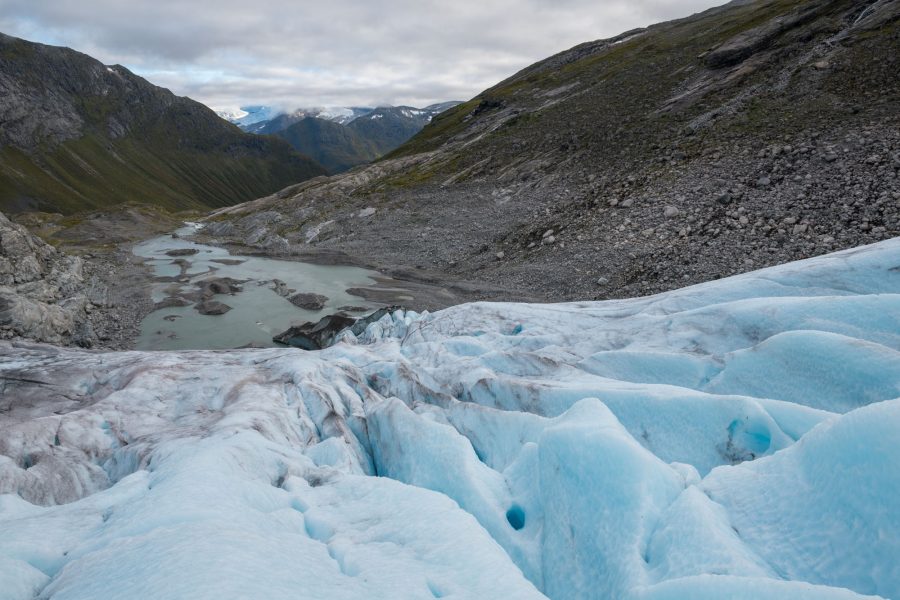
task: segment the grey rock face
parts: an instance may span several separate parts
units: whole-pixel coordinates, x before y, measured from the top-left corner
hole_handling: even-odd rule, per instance
[[[712,68],[721,68],[736,64],[747,58],[771,44],[777,37],[816,18],[819,13],[818,6],[814,5],[804,9],[800,9],[790,14],[766,22],[761,25],[740,33],[709,52],[705,57],[705,63]]]
[[[71,50],[35,44],[28,47],[32,51],[27,68],[36,73],[40,71],[44,85],[33,85],[15,69],[17,55],[21,61],[22,48],[20,40],[0,34],[0,46],[10,49],[4,68],[0,69],[0,95],[5,99],[0,108],[0,142],[11,145],[26,152],[34,152],[42,145],[54,146],[65,141],[80,138],[88,126],[75,98],[112,98],[124,94],[131,94],[146,102],[150,100],[164,107],[176,102],[161,90],[142,88],[131,74],[119,66],[109,67]],[[124,136],[136,118],[137,108],[123,104],[106,118],[105,128],[111,139]]]
[[[32,235],[23,227],[8,220],[4,215],[0,214],[0,337],[7,339],[22,337],[49,343],[91,346],[95,339],[87,314],[90,301],[85,292],[81,258],[66,255]],[[95,300],[101,303],[103,294],[101,290],[94,290]]]

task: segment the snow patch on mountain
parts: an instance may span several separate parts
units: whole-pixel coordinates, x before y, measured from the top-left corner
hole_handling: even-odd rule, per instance
[[[213,108],[214,111],[222,118],[244,128],[249,126],[269,120],[282,113],[279,109],[269,106],[255,105],[253,106],[231,107]]]
[[[398,311],[319,353],[291,349],[101,354],[27,344],[0,344],[0,593],[5,598],[348,598],[757,599],[900,598],[900,490],[900,238],[869,246],[639,299],[542,305],[475,302],[431,314]]]
[[[365,111],[369,109],[363,109],[343,107],[329,107],[331,108],[313,109],[309,111],[312,116],[323,119],[338,122],[344,124],[350,121],[358,116],[360,110]]]
[[[240,108],[214,108],[215,113],[222,118],[231,122],[235,122],[251,114]]]

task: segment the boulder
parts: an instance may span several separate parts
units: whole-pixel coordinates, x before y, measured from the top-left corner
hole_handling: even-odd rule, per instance
[[[280,296],[287,297],[290,293],[289,289],[284,281],[277,279],[272,280],[273,287],[273,291]]]
[[[306,310],[315,311],[321,310],[329,299],[328,297],[320,294],[310,293],[297,293],[287,299],[294,305]]]
[[[166,308],[181,307],[187,306],[191,303],[189,301],[183,298],[175,296],[169,296],[160,301],[155,303],[154,310],[157,310]]]
[[[201,315],[210,315],[215,316],[224,314],[233,308],[221,302],[213,300],[205,300],[196,304],[194,307]]]
[[[92,346],[96,336],[89,322],[88,312],[90,301],[85,290],[82,259],[68,255],[45,243],[22,226],[12,222],[0,213],[0,338],[20,337],[48,343]],[[103,294],[98,290],[96,299],[101,302]]]
[[[218,294],[234,294],[242,291],[242,281],[226,277],[216,277],[204,279],[196,284],[200,289],[201,297],[205,299]]]
[[[183,248],[179,249],[175,249],[166,251],[166,255],[171,257],[190,256],[197,254],[199,251],[199,249],[193,248]]]

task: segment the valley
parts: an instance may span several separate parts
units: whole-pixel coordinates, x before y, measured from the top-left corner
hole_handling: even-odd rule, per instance
[[[383,264],[402,264],[534,291],[548,300],[621,298],[653,293],[900,235],[900,104],[898,7],[892,2],[872,2],[863,15],[859,2],[822,3],[758,2],[733,4],[608,40],[587,43],[536,64],[442,114],[407,144],[365,169],[283,190],[280,194],[215,212],[216,231],[236,242],[259,248],[309,247],[334,248],[377,258]],[[747,49],[722,63],[706,57],[743,43]]]
[[[900,235],[900,159],[897,6],[878,1],[862,14],[853,2],[799,3],[760,2],[716,8],[688,18],[580,46],[536,64],[465,103],[435,105],[420,133],[385,157],[337,175],[294,184],[257,199],[209,212],[194,208],[193,220],[206,219],[203,239],[254,254],[316,260],[326,255],[389,275],[455,289],[465,300],[568,300],[621,298],[646,295]],[[249,131],[284,133],[296,126],[345,130],[386,122],[384,109],[309,109],[280,114],[260,110],[234,119]],[[748,49],[720,61],[715,54],[742,43]],[[447,300],[414,306],[433,309],[451,303]],[[348,167],[320,157],[333,170]],[[787,20],[780,30],[766,25]],[[649,76],[656,85],[640,87]],[[877,91],[876,103],[864,99]],[[371,150],[366,161],[384,151]]]
[[[294,5],[206,7],[199,18],[180,5],[176,31],[165,14],[124,32],[159,77],[229,101],[218,111],[71,49],[0,35],[0,600],[383,600],[481,599],[612,600],[900,600],[900,215],[900,0],[733,0],[727,4],[572,47],[525,67],[459,104],[454,85],[536,43],[521,26],[524,13],[487,2],[380,12],[378,3],[328,13]],[[552,37],[555,14],[616,18],[611,5],[575,3],[538,10],[534,31]],[[124,37],[97,12],[98,47]],[[437,71],[438,55],[451,54],[461,65],[432,77],[416,65]],[[329,35],[326,48],[303,47],[300,32]],[[672,18],[660,3],[636,1],[629,8]],[[347,38],[357,10],[380,16]],[[399,50],[376,65],[373,39]],[[77,16],[48,8],[66,24]]]

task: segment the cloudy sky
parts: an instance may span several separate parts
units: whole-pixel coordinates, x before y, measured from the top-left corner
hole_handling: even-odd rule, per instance
[[[110,64],[120,63],[157,84],[215,107],[224,108],[250,104],[268,104],[286,108],[325,106],[404,104],[420,106],[450,99],[465,100],[529,64],[582,42],[609,37],[633,28],[688,15],[721,3],[725,0],[333,0],[314,2],[299,0],[0,0],[0,32],[35,41],[72,47]]]

